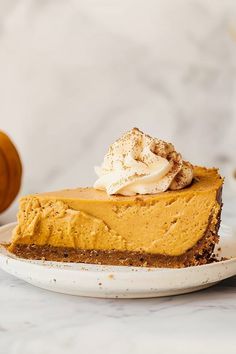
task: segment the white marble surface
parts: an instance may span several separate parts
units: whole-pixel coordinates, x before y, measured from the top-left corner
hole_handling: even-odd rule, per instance
[[[228,279],[209,289],[199,292],[180,296],[155,299],[123,300],[114,300],[83,298],[49,292],[32,286],[5,273],[0,270],[0,354],[62,354],[66,353],[75,354],[82,353],[87,354],[133,354],[145,353],[152,354],[162,353],[169,354],[210,354],[235,353],[236,303],[236,276]],[[236,205],[235,200],[226,199],[223,220],[229,225],[236,226],[235,217]]]

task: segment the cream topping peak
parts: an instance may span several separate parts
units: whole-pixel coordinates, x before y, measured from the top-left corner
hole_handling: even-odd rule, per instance
[[[115,194],[129,195],[142,194],[153,194],[165,191],[169,189],[174,190],[180,189],[185,187],[191,183],[193,176],[193,166],[188,162],[183,161],[181,154],[176,152],[173,145],[164,141],[152,137],[142,132],[137,128],[133,128],[110,146],[101,167],[95,167],[95,171],[99,178],[94,184],[94,188],[104,190],[110,195]]]

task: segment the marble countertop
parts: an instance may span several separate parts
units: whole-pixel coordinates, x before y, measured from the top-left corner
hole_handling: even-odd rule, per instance
[[[1,271],[0,273],[0,354],[23,354],[99,353],[126,354],[135,353],[171,353],[190,354],[209,353],[214,347],[214,353],[235,353],[236,303],[236,276],[228,279],[211,288],[196,293],[178,296],[153,299],[122,300],[85,298],[65,295],[54,293],[34,287]],[[226,200],[222,221],[235,227],[235,198]]]

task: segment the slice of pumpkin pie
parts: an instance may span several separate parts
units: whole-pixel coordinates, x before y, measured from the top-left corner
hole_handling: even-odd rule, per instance
[[[98,178],[93,188],[80,188],[25,196],[21,199],[18,217],[18,224],[13,233],[9,250],[18,256],[29,259],[38,259],[69,262],[157,267],[182,267],[205,264],[211,261],[214,247],[218,240],[218,231],[220,223],[221,205],[221,194],[223,181],[217,169],[193,166],[182,159],[181,155],[175,151],[173,145],[151,137],[134,128],[113,144],[109,149],[101,166],[96,168]]]

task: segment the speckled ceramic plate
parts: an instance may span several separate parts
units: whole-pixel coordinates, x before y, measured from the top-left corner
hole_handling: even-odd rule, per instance
[[[54,262],[25,260],[17,257],[7,251],[4,247],[0,247],[0,267],[7,272],[36,286],[49,290],[66,294],[95,297],[112,298],[138,298],[157,297],[181,294],[195,291],[209,287],[222,280],[231,276],[236,275],[236,236],[233,235],[232,229],[226,226],[222,226],[220,231],[221,239],[220,243],[217,248],[221,249],[217,252],[219,257],[226,257],[230,259],[206,265],[178,269],[156,268],[145,268],[121,266],[106,266],[98,265]],[[0,227],[0,243],[9,242],[12,230],[15,225],[14,223]]]

